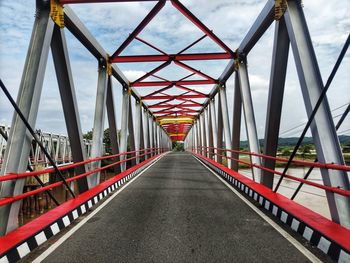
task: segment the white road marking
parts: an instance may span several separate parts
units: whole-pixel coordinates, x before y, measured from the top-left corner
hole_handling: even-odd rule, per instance
[[[275,222],[261,211],[253,204],[248,200],[240,193],[229,184],[223,179],[214,171],[204,163],[200,160],[198,158],[194,157],[197,161],[198,161],[212,173],[224,184],[235,194],[245,203],[253,210],[262,218],[268,223],[279,233],[286,239],[296,248],[306,257],[312,262],[319,263],[323,262],[313,254],[288,233]]]
[[[94,210],[86,217],[60,238],[46,250],[34,260],[33,259],[33,263],[37,263],[41,262],[60,246],[63,243],[78,230],[91,218],[95,215],[102,209],[110,202],[119,194],[124,190],[135,180],[155,164],[167,154],[168,153],[166,153],[156,160],[150,165],[133,178],[129,183],[122,188],[116,192],[103,203]]]

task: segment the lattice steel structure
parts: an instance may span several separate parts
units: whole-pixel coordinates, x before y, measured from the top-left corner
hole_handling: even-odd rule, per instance
[[[262,11],[237,49],[231,49],[186,8],[179,0],[170,0],[172,5],[203,32],[203,36],[198,39],[175,54],[168,54],[152,44],[139,37],[140,33],[165,5],[165,0],[157,1],[153,9],[110,57],[70,8],[68,4],[111,2],[134,2],[130,0],[99,1],[89,0],[37,0],[36,18],[17,101],[19,107],[31,126],[35,126],[43,80],[49,51],[51,47],[74,163],[86,160],[80,122],[65,36],[65,29],[69,30],[98,61],[98,77],[91,157],[100,157],[103,153],[102,140],[104,127],[104,119],[107,112],[113,154],[127,152],[128,141],[131,151],[148,148],[171,149],[171,141],[185,141],[186,149],[196,151],[202,147],[223,148],[223,141],[226,149],[239,151],[241,119],[241,111],[243,110],[250,152],[256,153],[260,152],[247,66],[247,62],[250,51],[271,24],[275,23],[275,33],[266,124],[264,155],[276,156],[289,46],[292,48],[301,88],[307,113],[311,114],[322,91],[323,84],[303,11],[299,0],[268,0]],[[328,104],[325,98],[316,114],[311,129],[316,146],[318,161],[325,163],[334,163],[343,165],[344,161]],[[20,173],[26,170],[31,140],[26,134],[26,127],[15,112],[13,119],[7,148],[5,154],[1,174]],[[350,228],[350,198],[327,191],[327,198],[333,220]],[[118,67],[117,63],[141,63],[143,62],[161,62],[163,63],[135,81],[129,81]],[[0,233],[4,234],[17,227],[17,218],[20,202],[16,202],[0,208]],[[228,60],[227,64],[219,78],[215,79],[209,75],[185,63],[192,60]],[[334,171],[331,176],[328,169],[321,169],[324,185],[350,190],[349,178],[345,171]],[[112,77],[121,84],[123,90],[122,103],[121,133],[118,141],[113,96]],[[133,41],[139,41],[157,51],[156,55],[125,56],[121,53]],[[209,38],[223,50],[218,53],[191,53],[185,52],[205,38]],[[189,71],[189,75],[181,79],[170,80],[158,76],[157,72],[173,64]],[[2,182],[1,189],[1,197],[14,196],[23,192],[23,179]],[[77,180],[80,194],[99,184],[99,172]],[[271,172],[264,172],[253,166],[253,178],[268,187],[272,188],[274,176]],[[226,81],[235,73],[234,109],[228,109],[226,90]],[[258,156],[252,156],[252,162],[274,170],[275,160],[263,160]],[[158,86],[157,90],[144,96],[139,95],[138,88]],[[195,87],[212,84],[212,92],[205,94]],[[135,99],[138,106],[134,117],[131,108],[131,96]],[[227,164],[230,168],[237,170],[239,162],[233,160]],[[78,174],[87,172],[88,167],[83,166],[76,168]],[[229,111],[233,111],[233,126],[230,128]],[[179,93],[174,95],[166,92],[175,87]],[[227,157],[237,158],[236,154],[228,151]],[[221,156],[215,155],[216,161],[222,162]],[[209,157],[214,157],[213,152],[204,153]],[[125,171],[125,163],[121,163],[121,169]],[[100,167],[98,161],[92,168]],[[132,126],[136,118],[136,127]]]

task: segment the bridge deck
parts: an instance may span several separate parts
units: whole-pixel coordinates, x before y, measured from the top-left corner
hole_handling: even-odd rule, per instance
[[[272,227],[261,218],[229,189],[189,154],[183,153],[172,153],[163,158],[131,184],[45,259],[45,262],[220,262],[286,262],[308,262],[307,258]]]

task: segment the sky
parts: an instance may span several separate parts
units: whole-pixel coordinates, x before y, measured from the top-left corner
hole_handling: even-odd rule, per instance
[[[35,15],[35,0],[24,0],[10,1],[0,0],[0,77],[15,99],[18,91]],[[350,30],[350,2],[330,0],[303,0],[304,11],[324,84],[332,69]],[[71,7],[108,53],[112,54],[154,6],[155,2],[148,3],[116,3],[71,5]],[[265,4],[267,0],[219,0],[215,1],[205,0],[185,0],[181,2],[233,50],[237,48]],[[97,81],[97,61],[89,53],[69,32],[65,30],[82,128],[84,133],[92,129]],[[139,36],[170,53],[175,53],[203,34],[168,2],[161,11]],[[274,27],[273,23],[248,56],[248,68],[259,139],[264,137],[271,60],[272,56]],[[292,51],[290,51],[280,133],[280,137],[299,136],[307,119],[293,57]],[[41,98],[36,128],[48,132],[66,134],[64,118],[51,54],[50,52]],[[328,99],[336,123],[350,101],[350,52],[348,51],[328,92]],[[159,64],[158,63],[136,64],[118,64],[130,81],[134,80]],[[219,77],[228,61],[211,62],[187,62],[192,66],[196,66],[211,77]],[[11,125],[13,110],[1,90],[0,92],[0,125]],[[194,52],[215,52],[221,50],[209,40],[205,40],[189,51]],[[150,50],[137,41],[129,46],[123,54],[150,54]],[[119,124],[121,113],[121,89],[117,81],[113,81],[115,105]],[[162,76],[175,79],[184,76],[184,72],[173,66],[162,72]],[[228,102],[232,119],[233,77],[227,81]],[[338,134],[350,134],[350,117],[348,116]],[[246,138],[243,120],[241,140]],[[203,87],[203,91],[212,90],[210,86]],[[140,91],[144,95],[152,90]]]

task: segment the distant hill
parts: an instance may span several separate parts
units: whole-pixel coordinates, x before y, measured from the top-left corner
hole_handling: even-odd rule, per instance
[[[295,146],[299,138],[297,137],[292,137],[288,138],[279,138],[279,146],[283,147],[284,146]],[[349,144],[350,142],[350,136],[346,135],[341,135],[338,137],[341,144]],[[312,137],[305,137],[302,144],[312,144],[313,142],[313,141]],[[240,143],[240,147],[243,148],[247,148],[248,146],[248,141],[241,141]],[[263,139],[259,139],[259,143],[261,147],[263,147],[264,141]]]

